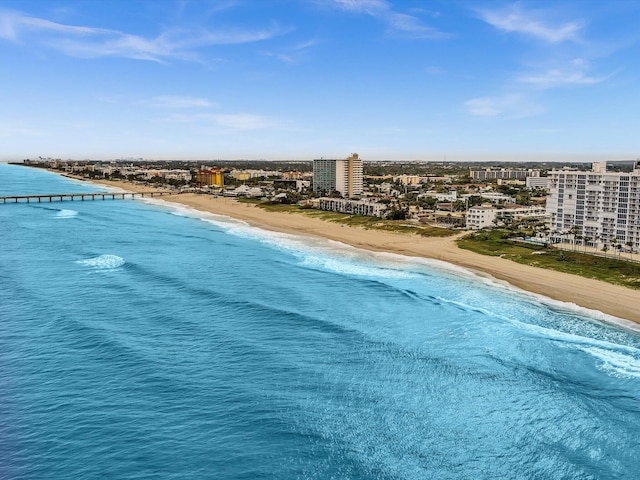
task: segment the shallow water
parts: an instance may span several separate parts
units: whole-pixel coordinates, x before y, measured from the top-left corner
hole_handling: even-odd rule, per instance
[[[239,222],[157,202],[112,200],[0,206],[0,478],[231,478],[476,478],[639,478],[640,469],[640,335],[579,308],[533,296],[437,262],[361,251],[335,243],[258,230]],[[0,195],[105,190],[37,170],[0,164]]]

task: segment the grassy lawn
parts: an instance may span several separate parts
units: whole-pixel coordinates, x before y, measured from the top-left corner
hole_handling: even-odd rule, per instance
[[[271,204],[263,202],[259,200],[247,199],[239,199],[239,201],[253,204],[268,211],[301,214],[311,217],[327,221],[354,227],[359,227],[365,229],[378,230],[409,234],[414,234],[429,237],[444,237],[451,236],[457,233],[453,230],[418,224],[411,224],[396,220],[387,220],[374,217],[355,215],[350,215],[307,208],[303,208],[298,205]]]
[[[640,289],[640,264],[611,258],[606,258],[589,255],[578,252],[565,251],[539,246],[522,244],[503,238],[505,231],[494,231],[471,234],[457,240],[457,244],[461,248],[485,255],[499,256],[519,263],[605,281],[609,283]]]

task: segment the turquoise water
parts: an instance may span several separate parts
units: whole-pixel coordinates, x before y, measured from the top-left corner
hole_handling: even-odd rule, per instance
[[[640,478],[640,335],[581,309],[536,297],[435,262],[359,251],[335,243],[261,231],[235,221],[164,204],[119,200],[0,205],[0,479],[129,478],[203,479],[305,478],[324,479],[623,479]],[[0,164],[0,195],[105,190],[37,170]]]

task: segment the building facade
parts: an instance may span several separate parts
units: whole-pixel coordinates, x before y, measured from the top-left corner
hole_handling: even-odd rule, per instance
[[[221,169],[215,168],[205,170],[198,170],[196,176],[196,180],[199,185],[204,186],[216,186],[221,188],[224,187],[224,173]]]
[[[336,191],[345,197],[350,198],[362,194],[363,188],[363,164],[357,153],[355,153],[345,159],[315,159],[313,162],[313,189],[315,193],[322,194],[327,194]]]
[[[368,200],[353,200],[334,198],[326,198],[324,197],[319,199],[319,209],[327,211],[331,211],[350,214],[354,214],[366,216],[374,216],[381,217],[386,209],[386,205]]]
[[[531,188],[540,188],[547,189],[549,185],[549,177],[527,177],[525,180],[526,187]]]
[[[542,222],[548,221],[548,215],[545,208],[536,206],[515,206],[499,209],[489,205],[469,207],[467,214],[466,221],[466,228],[471,229],[493,228],[501,225],[505,222],[511,220],[519,220],[529,218],[535,218]]]
[[[483,181],[501,179],[524,179],[528,177],[540,177],[540,170],[534,169],[512,169],[504,168],[500,169],[488,168],[481,170],[470,170],[470,176],[475,181]]]
[[[579,244],[600,248],[605,246],[620,245],[627,251],[637,252],[640,248],[640,161],[637,161],[631,173],[607,172],[606,162],[597,162],[593,164],[592,171],[575,171],[555,170],[550,173],[549,195],[547,201],[547,210],[551,217],[550,226],[555,242],[566,241],[574,242],[579,238]]]

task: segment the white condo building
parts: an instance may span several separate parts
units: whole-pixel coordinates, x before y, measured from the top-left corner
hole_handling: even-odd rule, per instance
[[[362,194],[363,188],[363,164],[357,153],[355,153],[345,159],[315,159],[313,162],[313,188],[314,192],[327,194],[336,191],[346,197],[350,198]]]
[[[593,164],[592,171],[575,171],[553,170],[550,174],[549,195],[547,199],[547,212],[551,215],[550,228],[557,240],[566,239],[567,232],[571,232],[569,241],[573,241],[573,234],[583,238],[579,243],[599,248],[605,245],[611,246],[612,241],[623,246],[625,250],[631,249],[636,253],[640,248],[640,161],[637,161],[631,173],[607,172],[606,162],[597,162]]]

